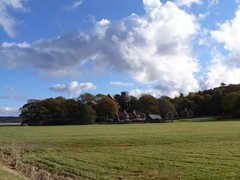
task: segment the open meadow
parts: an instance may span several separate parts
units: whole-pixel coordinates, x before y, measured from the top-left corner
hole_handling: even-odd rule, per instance
[[[41,176],[48,178],[64,179],[68,178],[77,179],[179,179],[240,179],[240,121],[214,121],[211,118],[207,119],[186,120],[170,123],[146,124],[126,124],[104,125],[68,126],[27,127],[22,126],[14,127],[0,127],[0,134],[1,160],[2,164],[10,164],[10,167],[32,178],[41,170]],[[0,175],[5,174],[4,169],[0,168]]]

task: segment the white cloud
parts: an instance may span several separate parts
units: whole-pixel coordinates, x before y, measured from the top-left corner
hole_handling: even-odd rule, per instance
[[[194,35],[197,33],[198,27],[194,17],[179,9],[171,2],[167,2],[166,4],[159,6],[154,10],[152,4],[144,4],[148,6],[146,9],[151,9],[146,19],[136,16],[130,18],[137,21],[137,28],[130,29],[127,38],[123,41],[117,39],[116,42],[118,42],[123,57],[128,60],[130,68],[130,72],[135,80],[141,83],[145,83],[158,82],[162,84],[162,88],[169,87],[168,91],[176,91],[176,89],[184,93],[190,90],[194,90],[198,88],[198,84],[193,74],[198,70],[198,64],[192,56],[191,53],[191,41]]]
[[[95,27],[94,31],[93,31],[98,38],[99,39],[103,39],[105,36],[111,22],[110,21],[106,19],[102,19],[101,21],[97,21]]]
[[[0,116],[19,116],[19,109],[17,108],[4,107],[0,107]]]
[[[199,20],[203,20],[207,18],[209,16],[209,12],[205,12],[207,13],[202,13],[198,14],[198,18]]]
[[[202,2],[202,0],[175,0],[175,1],[178,6],[182,6],[191,7],[191,6],[193,3],[197,4],[201,4]]]
[[[5,91],[6,91],[6,95],[0,95],[0,99],[11,99],[20,100],[24,100],[28,99],[28,97],[20,93],[15,89],[6,85],[1,85],[0,87],[2,86]]]
[[[130,82],[122,82],[116,81],[114,82],[110,82],[111,85],[118,86],[133,86],[134,84]]]
[[[106,19],[102,19],[102,20],[96,23],[100,26],[104,26],[110,24],[110,21]]]
[[[174,3],[169,1],[164,4],[157,0],[143,0],[146,15],[140,16],[133,14],[119,21],[111,22],[105,19],[96,23],[92,30],[88,32],[75,32],[62,35],[54,39],[45,39],[37,41],[25,46],[21,44],[11,43],[2,44],[0,48],[0,62],[1,66],[14,67],[19,67],[29,65],[34,67],[38,74],[48,76],[65,76],[76,75],[82,71],[82,66],[88,63],[95,70],[104,69],[129,73],[134,80],[143,84],[155,83],[160,85],[156,87],[160,92],[162,88],[171,95],[175,91],[185,93],[191,91],[197,90],[199,86],[194,74],[199,70],[199,65],[192,52],[192,44],[194,37],[198,34],[199,26],[195,16],[184,11],[178,8]],[[84,71],[87,71],[85,65]]]
[[[213,39],[215,39],[218,43],[223,44],[224,48],[228,52],[227,55],[220,54],[218,51],[218,53],[214,53],[213,57],[214,57],[208,69],[208,71],[206,75],[206,83],[208,87],[213,87],[223,82],[227,84],[232,83],[240,83],[240,10],[238,10],[234,18],[219,25],[219,30],[213,31],[211,31],[211,35]]]
[[[4,84],[5,85],[1,85],[3,88],[5,90],[9,93],[11,94],[16,92],[16,90],[14,88],[10,87],[9,86]]]
[[[164,94],[164,92],[158,89],[154,88],[149,88],[144,90],[138,89],[131,90],[129,94],[138,98],[139,98],[143,95],[148,94],[153,96],[157,98],[161,98],[160,97],[167,94]],[[168,93],[168,96],[173,98],[174,97],[178,96],[179,94],[179,92],[175,91],[174,93],[173,90],[171,94]]]
[[[219,0],[208,0],[208,8],[210,8],[219,4]]]
[[[67,84],[57,84],[50,87],[50,89],[56,92],[65,92],[69,94],[69,95],[80,94],[85,91],[94,90],[96,89],[96,86],[93,84],[89,82],[84,83],[80,83],[77,81],[73,81]]]
[[[153,17],[157,15],[159,7],[160,9],[162,5],[163,4],[159,1],[161,0],[143,0],[144,8],[146,12],[146,13],[149,17]]]
[[[240,10],[238,10],[235,15],[234,19],[227,21],[222,24],[219,25],[219,30],[211,32],[212,37],[220,43],[223,43],[225,49],[230,51],[232,55],[240,55]]]
[[[207,70],[205,80],[205,84],[207,88],[211,88],[218,87],[221,83],[230,84],[239,84],[240,82],[240,67],[228,66],[228,59],[220,54],[215,54],[213,59],[210,65]]]
[[[24,3],[27,1],[25,0],[0,0],[0,25],[4,30],[10,37],[14,37],[16,33],[15,31],[15,27],[17,23],[16,21],[11,15],[9,11],[9,9],[20,10],[25,10]]]
[[[158,98],[162,95],[164,95],[159,90],[151,88],[151,89],[144,90],[138,89],[131,90],[129,94],[138,98],[140,98],[142,95],[149,94],[157,98]]]
[[[19,94],[20,95],[14,94],[10,94],[12,95],[2,95],[1,94],[0,99],[10,99],[21,100],[25,100],[28,98],[26,96]]]
[[[4,48],[11,47],[15,46],[21,48],[30,48],[30,44],[26,43],[27,42],[20,43],[10,42],[12,43],[4,42],[2,44],[3,49]]]
[[[76,0],[78,1],[74,1],[74,2],[70,4],[65,7],[66,10],[74,10],[81,6],[83,2],[83,0]]]

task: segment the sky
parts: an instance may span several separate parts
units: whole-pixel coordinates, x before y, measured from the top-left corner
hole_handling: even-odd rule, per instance
[[[240,84],[240,0],[221,1],[217,0],[130,0],[5,0],[0,0],[0,116],[18,116],[20,108],[30,99],[42,99],[61,96],[68,98],[77,98],[80,94],[88,92],[94,94],[118,94],[123,91],[128,91],[132,95],[139,97],[143,94],[150,94],[156,97],[166,95],[171,97],[216,87],[222,83],[229,84]]]

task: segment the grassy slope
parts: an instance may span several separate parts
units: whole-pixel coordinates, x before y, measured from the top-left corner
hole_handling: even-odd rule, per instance
[[[0,180],[22,180],[20,179],[24,180],[24,178],[23,178],[19,175],[3,166],[0,165]]]
[[[24,148],[26,152],[23,157],[23,160],[28,163],[40,166],[51,171],[77,178],[92,179],[155,179],[175,179],[180,176],[184,179],[240,179],[240,121],[226,121],[224,122],[215,121],[211,122],[182,122],[159,124],[141,124],[107,125],[75,126],[35,127],[0,127],[0,143],[2,147],[20,147]]]

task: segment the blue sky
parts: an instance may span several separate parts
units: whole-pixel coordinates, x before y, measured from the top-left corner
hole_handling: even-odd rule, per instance
[[[77,97],[82,93],[89,92],[93,94],[101,93],[106,94],[116,94],[126,90],[138,97],[145,93],[149,93],[157,97],[167,95],[173,97],[185,93],[216,87],[221,83],[240,83],[240,0],[225,1],[215,0],[175,0],[169,1],[161,0],[79,0],[0,0],[0,115],[18,115],[18,109],[30,99],[41,99],[51,97],[63,96],[67,98]]]

